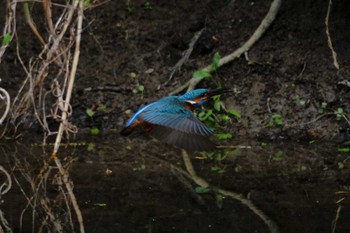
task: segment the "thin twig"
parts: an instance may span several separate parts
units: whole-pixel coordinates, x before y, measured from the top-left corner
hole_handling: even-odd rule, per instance
[[[11,177],[4,167],[0,165],[0,171],[4,173],[8,181],[0,186],[0,197],[5,194],[11,189],[12,185],[12,181]],[[6,187],[4,190],[3,187]]]
[[[51,35],[55,35],[55,32],[52,19],[52,13],[51,9],[52,5],[51,0],[43,0],[43,4],[44,12],[46,17],[46,21],[48,25],[50,32]]]
[[[187,50],[185,51],[183,56],[175,65],[172,69],[168,79],[163,85],[166,85],[172,80],[173,76],[177,70],[180,70],[183,64],[186,63],[190,56],[193,50],[195,44],[203,33],[204,32],[204,28],[197,32],[196,32],[191,41],[189,45]]]
[[[7,91],[4,89],[0,87],[0,99],[5,99],[6,107],[5,111],[1,118],[0,119],[0,125],[2,125],[9,112],[10,108],[10,97]],[[1,94],[2,92],[4,95],[3,97]]]
[[[46,43],[45,41],[37,29],[37,28],[34,23],[30,14],[29,6],[29,2],[25,2],[24,5],[25,18],[27,23],[37,38],[38,38],[42,45],[45,45]]]

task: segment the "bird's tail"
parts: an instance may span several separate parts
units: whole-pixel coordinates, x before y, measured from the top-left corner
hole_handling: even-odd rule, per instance
[[[134,128],[129,126],[124,128],[120,131],[120,135],[125,136],[127,136],[131,134]]]

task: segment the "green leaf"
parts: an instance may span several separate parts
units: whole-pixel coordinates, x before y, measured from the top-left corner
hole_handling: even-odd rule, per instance
[[[343,108],[338,108],[335,112],[337,120],[339,120],[344,116],[344,112]]]
[[[208,78],[212,76],[210,73],[202,70],[198,70],[193,73],[193,78],[197,79]]]
[[[93,151],[95,147],[95,143],[89,142],[91,143],[88,143],[87,147],[87,151]]]
[[[220,134],[215,134],[216,137],[220,140],[224,140],[232,138],[232,134],[230,133],[218,133]]]
[[[200,194],[207,193],[211,191],[209,187],[196,187],[195,190],[195,192]]]
[[[97,111],[102,112],[106,112],[106,105],[102,104],[99,104],[98,109],[97,107]]]
[[[217,193],[215,195],[216,205],[219,206],[217,207],[221,209],[223,205],[223,196],[221,194]]]
[[[282,125],[283,123],[282,116],[278,114],[274,114],[273,116],[272,114],[272,119],[275,124],[278,125]]]
[[[5,46],[9,44],[11,40],[11,34],[12,33],[8,32],[4,35],[2,42],[2,46]]]
[[[219,66],[220,56],[218,52],[216,52],[213,57],[213,60],[211,66],[211,72],[216,71]]]
[[[224,169],[219,166],[215,165],[216,166],[211,167],[211,171],[216,172],[220,174],[222,174],[226,171]]]
[[[134,78],[136,78],[137,74],[134,72],[130,72],[129,75],[129,77]]]
[[[95,206],[101,207],[105,207],[108,205],[105,203],[96,203]]]
[[[90,117],[92,117],[95,113],[91,108],[87,108],[89,109],[86,109],[86,114]]]
[[[208,119],[212,114],[212,110],[210,109],[205,113],[203,110],[201,113],[200,112],[198,116],[201,121],[204,121]]]
[[[224,121],[229,121],[230,119],[231,118],[227,115],[225,114],[221,114],[223,115],[220,115],[220,118]]]
[[[84,0],[83,4],[84,8],[88,7],[90,4],[90,0]]]
[[[229,109],[226,111],[238,119],[242,118],[241,117],[240,113],[233,109]]]
[[[97,127],[94,127],[90,129],[90,133],[93,135],[97,135],[101,132],[100,131]]]
[[[344,148],[338,148],[338,152],[346,153],[350,152],[350,148],[346,147]]]
[[[145,89],[143,85],[139,85],[137,88],[139,92],[143,92],[144,90]]]
[[[279,150],[273,155],[272,159],[276,161],[282,160],[283,156],[283,151]]]
[[[215,101],[214,104],[214,109],[218,111],[219,113],[221,109],[221,101]]]

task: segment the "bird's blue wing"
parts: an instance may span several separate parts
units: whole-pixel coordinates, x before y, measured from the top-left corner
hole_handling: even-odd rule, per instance
[[[159,125],[173,129],[190,134],[194,134],[206,136],[212,134],[212,130],[208,128],[199,120],[196,117],[190,110],[183,108],[175,98],[173,103],[169,104],[169,100],[166,104],[159,103],[150,108],[146,109],[142,114],[142,119],[147,122],[152,124]]]

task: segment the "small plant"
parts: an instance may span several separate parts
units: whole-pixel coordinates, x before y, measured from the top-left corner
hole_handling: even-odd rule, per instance
[[[209,127],[213,129],[217,129],[223,127],[227,122],[231,122],[233,116],[236,120],[240,120],[241,116],[236,110],[232,109],[227,109],[224,104],[220,99],[220,96],[215,96],[213,97],[214,103],[214,109],[205,109],[203,106],[201,111],[199,112],[198,117],[200,120],[205,122]],[[218,134],[222,141],[226,136],[226,140],[232,137],[232,135],[230,136],[223,134]]]
[[[107,112],[107,108],[105,104],[98,104],[86,109],[85,112],[88,117],[93,118],[96,113],[96,112],[100,112],[104,113]],[[93,135],[99,135],[100,133],[100,129],[96,127],[92,127],[90,130],[90,134]]]
[[[225,171],[225,169],[217,165],[215,165],[211,167],[211,171],[216,172],[220,174],[223,174]]]
[[[230,139],[234,136],[230,133],[217,133],[219,134],[215,134],[216,138],[218,138],[219,140],[223,140]]]
[[[99,135],[100,133],[100,129],[96,127],[94,127],[90,129],[90,134],[95,135]]]
[[[95,113],[96,112],[91,109],[93,108],[88,108],[86,109],[86,113],[89,117],[93,117],[93,116]]]
[[[147,1],[142,5],[143,9],[148,10],[152,10],[153,8],[152,4],[148,1]]]
[[[90,0],[84,0],[83,3],[84,8],[87,8],[90,4]]]
[[[336,116],[336,118],[338,121],[342,119],[342,118],[346,118],[345,113],[343,109],[344,108],[336,108],[338,109],[334,111],[334,112]]]
[[[134,169],[131,170],[136,171],[142,171],[146,169],[146,164],[144,159],[142,159],[141,163],[137,162],[136,161],[136,166],[132,168]]]
[[[222,194],[219,193],[216,188],[212,187],[196,187],[195,190],[195,192],[199,194],[203,194],[210,193],[214,195],[216,206],[221,209],[223,205],[223,198]]]
[[[338,148],[338,152],[345,153],[346,153],[350,152],[350,148],[349,147],[346,147],[342,148]]]
[[[282,116],[278,114],[274,114],[273,116],[272,114],[272,121],[275,123],[273,124],[279,125],[279,126],[283,124]]]
[[[283,156],[283,151],[281,150],[279,150],[275,152],[272,157],[273,160],[278,161],[282,160]]]
[[[273,114],[270,121],[266,126],[267,127],[271,127],[275,125],[275,126],[279,126],[283,125],[283,119],[281,115],[279,114]]]
[[[94,106],[90,108],[87,108],[85,112],[88,116],[92,118],[95,114],[96,112],[100,112],[105,113],[107,110],[106,105],[102,104],[98,104],[98,106]]]
[[[213,60],[211,65],[210,66],[210,71],[198,70],[193,73],[193,78],[197,79],[208,78],[212,77],[212,75],[211,73],[216,71],[219,66],[220,56],[218,52],[216,52],[213,57]]]
[[[132,5],[133,5],[131,0],[125,0],[125,4],[127,9],[129,13],[132,13],[133,9]]]
[[[11,39],[11,33],[7,32],[4,36],[2,42],[2,46],[6,46],[10,43]]]
[[[87,151],[91,152],[92,151],[95,149],[95,143],[90,142],[90,143],[87,144]]]
[[[321,114],[323,114],[325,112],[327,105],[327,103],[326,102],[322,102],[321,105],[320,109],[317,111]]]

